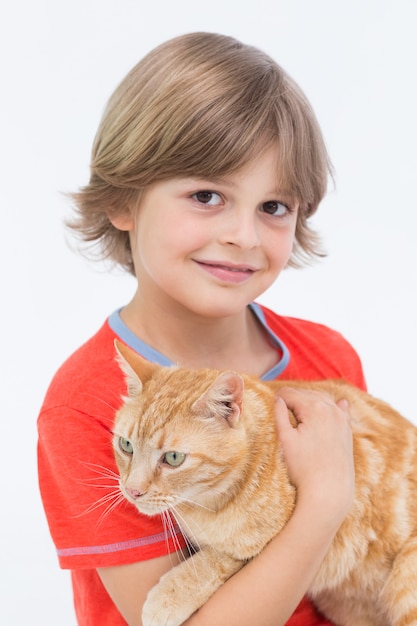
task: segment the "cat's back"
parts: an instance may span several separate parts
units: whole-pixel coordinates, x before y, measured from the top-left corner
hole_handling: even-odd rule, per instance
[[[417,499],[412,494],[417,492],[417,427],[387,403],[345,382],[336,380],[325,380],[312,382],[294,381],[273,381],[267,385],[278,395],[283,386],[328,393],[335,402],[344,399],[348,401],[354,445],[356,480],[358,495],[364,498],[370,493],[369,489],[373,489],[372,503],[376,512],[379,507],[394,505],[393,498],[398,498],[402,493],[404,498],[408,498],[407,507],[415,519],[414,523],[417,529]]]
[[[406,432],[411,441],[417,434],[417,427],[387,403],[358,388],[340,380],[298,381],[290,381],[279,380],[266,383],[277,396],[282,388],[286,387],[298,389],[305,389],[315,392],[328,394],[336,402],[343,400],[348,400],[352,430],[355,437],[377,435],[378,433],[381,444],[388,443],[391,448],[396,442],[401,446],[404,442],[403,437]]]

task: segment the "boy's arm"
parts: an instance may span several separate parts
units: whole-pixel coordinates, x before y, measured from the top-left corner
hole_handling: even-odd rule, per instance
[[[280,534],[276,536],[260,554],[224,584],[195,615],[184,623],[188,626],[235,626],[254,626],[280,626],[285,624],[296,608],[310,585],[338,527],[323,520],[323,511],[313,511],[306,501],[305,505],[298,505],[291,519]],[[158,580],[160,576],[172,567],[174,557],[170,555],[135,564],[100,569],[99,574],[107,590],[129,626],[141,626],[141,610],[148,591]]]

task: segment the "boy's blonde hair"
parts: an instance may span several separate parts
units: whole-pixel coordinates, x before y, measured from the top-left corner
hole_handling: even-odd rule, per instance
[[[326,190],[331,167],[320,129],[310,105],[303,93],[290,77],[265,53],[227,36],[203,32],[187,34],[170,40],[151,51],[129,73],[110,98],[94,141],[89,184],[73,195],[78,213],[69,226],[80,234],[84,241],[100,244],[100,257],[112,260],[134,274],[134,270],[128,233],[115,228],[108,217],[126,212],[139,201],[141,193],[149,184],[175,177],[220,177],[236,171],[273,142],[278,144],[280,157],[279,181],[300,203],[294,250],[290,263],[295,266],[321,255],[318,238],[308,225],[307,218],[314,213]]]

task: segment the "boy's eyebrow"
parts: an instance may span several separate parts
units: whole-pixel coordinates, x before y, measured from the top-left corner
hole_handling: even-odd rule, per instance
[[[184,183],[194,183],[198,184],[205,183],[215,184],[220,184],[228,186],[235,189],[238,184],[226,178],[216,177],[202,177],[196,176],[194,177],[185,177],[181,179]],[[270,190],[268,193],[280,195],[290,198],[294,198],[294,194],[289,190],[277,187]]]
[[[186,177],[179,179],[184,182],[195,183],[207,182],[217,184],[223,184],[231,186],[237,186],[233,182],[225,178],[208,176],[189,176],[191,177]]]

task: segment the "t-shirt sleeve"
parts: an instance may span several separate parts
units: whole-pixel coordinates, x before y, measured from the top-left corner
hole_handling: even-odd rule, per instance
[[[51,534],[56,546],[60,567],[69,569],[93,568],[125,564],[156,557],[173,551],[183,546],[183,540],[177,527],[172,531],[165,529],[161,516],[149,517],[142,515],[121,495],[118,485],[118,475],[113,455],[111,428],[95,416],[67,406],[54,406],[41,411],[38,421],[38,471],[41,494]]]

